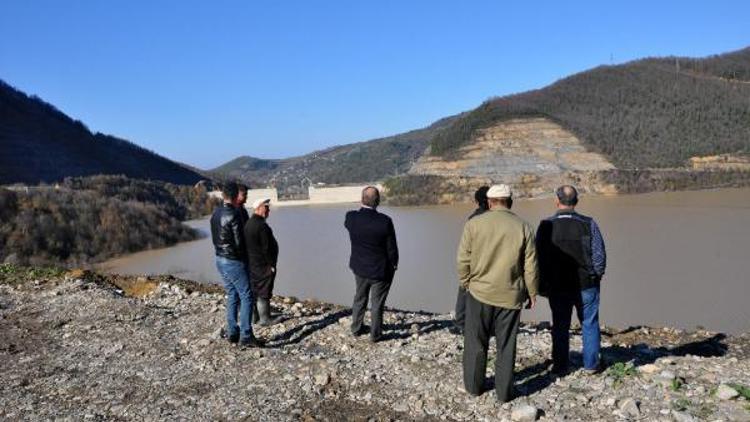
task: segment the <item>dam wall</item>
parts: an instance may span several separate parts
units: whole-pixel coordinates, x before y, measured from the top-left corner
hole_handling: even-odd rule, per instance
[[[361,192],[367,185],[359,185],[356,186],[316,187],[310,186],[308,189],[308,199],[304,200],[296,200],[280,201],[278,198],[278,193],[275,188],[257,189],[249,189],[247,196],[248,197],[246,205],[248,208],[256,199],[263,198],[270,198],[272,206],[288,206],[343,203],[358,203],[361,199]],[[211,191],[210,195],[217,198],[222,198],[221,191]],[[383,192],[383,185],[373,185]]]

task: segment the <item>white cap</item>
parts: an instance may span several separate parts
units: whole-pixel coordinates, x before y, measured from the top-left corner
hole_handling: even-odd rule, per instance
[[[252,203],[252,209],[256,209],[262,205],[267,204],[269,204],[271,200],[270,198],[259,198]]]
[[[512,191],[509,185],[503,184],[495,185],[490,187],[487,193],[487,197],[496,199],[505,198],[512,198]]]

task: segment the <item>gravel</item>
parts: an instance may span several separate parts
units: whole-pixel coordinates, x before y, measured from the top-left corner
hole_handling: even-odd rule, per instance
[[[349,333],[350,313],[346,307],[277,296],[271,303],[286,319],[276,326],[255,329],[269,343],[266,349],[242,349],[223,340],[224,299],[219,289],[164,276],[132,278],[78,272],[56,279],[0,284],[0,420],[154,420],[158,419],[283,421],[290,420],[454,420],[458,421],[507,420],[735,420],[750,419],[749,402],[730,385],[750,385],[750,335],[730,336],[704,331],[689,332],[668,328],[636,327],[621,331],[606,328],[603,334],[605,371],[591,375],[580,369],[580,353],[570,354],[574,371],[562,378],[549,373],[550,340],[549,323],[523,324],[519,333],[515,383],[519,398],[508,404],[499,404],[492,389],[477,398],[462,391],[462,338],[449,333],[450,315],[388,310],[385,315],[385,341],[372,344],[366,336],[354,337]],[[572,331],[571,350],[581,350],[580,331]],[[633,366],[636,370],[623,370],[617,363]],[[492,365],[488,365],[488,384],[492,379]]]

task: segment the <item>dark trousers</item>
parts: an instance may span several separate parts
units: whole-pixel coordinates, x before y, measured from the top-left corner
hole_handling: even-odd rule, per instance
[[[513,397],[514,373],[514,368],[516,353],[516,339],[519,326],[520,310],[516,309],[507,309],[486,304],[478,301],[469,292],[466,296],[466,319],[465,323],[463,364],[465,389],[471,394],[478,395],[483,392],[486,368],[489,339],[493,332],[496,338],[497,355],[495,361],[495,386],[497,399],[502,402],[510,401]]]
[[[390,280],[384,281],[369,279],[355,275],[356,285],[356,289],[352,309],[352,320],[351,331],[356,334],[362,330],[365,311],[367,307],[368,299],[371,293],[371,324],[370,335],[372,340],[379,340],[382,335],[382,320],[385,303],[391,284]]]
[[[455,314],[454,321],[456,326],[463,330],[465,325],[466,304],[466,300],[467,292],[462,286],[459,286],[457,296],[455,308]]]
[[[254,297],[257,298],[270,300],[272,298],[274,285],[275,284],[276,272],[270,272],[269,274],[259,277],[251,276],[251,285]]]

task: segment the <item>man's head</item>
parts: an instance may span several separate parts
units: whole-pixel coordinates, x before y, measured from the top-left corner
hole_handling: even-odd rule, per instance
[[[271,198],[261,198],[254,201],[252,205],[253,211],[254,214],[264,218],[267,218],[270,214],[270,204]]]
[[[486,210],[490,208],[489,207],[487,193],[489,189],[489,186],[482,186],[476,190],[474,196],[475,202],[479,208]]]
[[[239,189],[237,182],[228,182],[223,185],[222,192],[223,199],[225,203],[228,203],[234,206],[236,203],[238,197]]]
[[[571,185],[564,185],[559,187],[556,191],[556,204],[557,208],[562,209],[574,209],[578,202],[578,193],[576,189]]]
[[[380,202],[380,195],[378,189],[372,186],[368,186],[362,190],[362,205],[369,207],[374,209],[378,207]]]
[[[512,195],[512,191],[509,185],[502,184],[494,185],[488,189],[487,194],[488,201],[489,205],[489,209],[498,209],[501,207],[509,209],[512,207],[513,202]]]
[[[247,194],[248,188],[246,185],[242,184],[238,184],[238,194],[237,203],[241,205],[245,204],[247,200]]]

